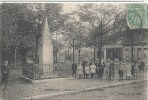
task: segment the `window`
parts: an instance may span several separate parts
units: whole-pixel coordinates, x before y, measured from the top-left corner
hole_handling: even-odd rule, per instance
[[[135,47],[133,50],[133,56],[135,59],[136,52],[135,51]]]
[[[125,54],[127,59],[128,58],[130,57],[130,53],[129,49],[126,49]]]
[[[138,49],[137,53],[138,52],[137,56],[139,57],[137,58],[142,58],[142,53],[141,48],[138,48]]]
[[[141,48],[138,48],[138,50],[141,50]]]
[[[148,58],[148,48],[144,48],[144,58]]]

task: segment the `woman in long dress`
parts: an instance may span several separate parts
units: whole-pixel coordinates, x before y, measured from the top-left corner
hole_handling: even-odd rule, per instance
[[[132,67],[130,63],[130,61],[126,61],[125,68],[125,72],[126,80],[129,80],[131,78],[132,74],[131,73]]]
[[[103,78],[104,72],[105,64],[102,60],[101,69],[100,67],[101,76],[101,80]]]

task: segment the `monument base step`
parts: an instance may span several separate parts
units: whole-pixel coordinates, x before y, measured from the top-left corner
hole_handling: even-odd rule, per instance
[[[52,81],[65,80],[69,79],[73,79],[73,77],[60,78],[56,78],[44,79],[39,79],[37,80],[28,78],[24,76],[22,76],[21,79],[26,82],[33,83],[44,83]]]

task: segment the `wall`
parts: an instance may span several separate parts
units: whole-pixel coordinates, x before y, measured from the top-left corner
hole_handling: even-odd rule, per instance
[[[147,60],[148,62],[148,46],[134,46],[133,51],[133,59],[137,61],[140,57],[145,63],[148,63]],[[123,51],[123,61],[130,60],[131,58],[131,46],[124,46]]]

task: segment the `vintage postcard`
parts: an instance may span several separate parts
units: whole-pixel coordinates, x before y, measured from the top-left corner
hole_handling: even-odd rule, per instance
[[[0,100],[75,100],[148,100],[147,91],[148,48],[148,3],[142,0],[132,1],[101,1],[80,1],[66,2],[53,0],[49,1],[24,1],[20,2],[16,1],[0,1],[0,69]]]

